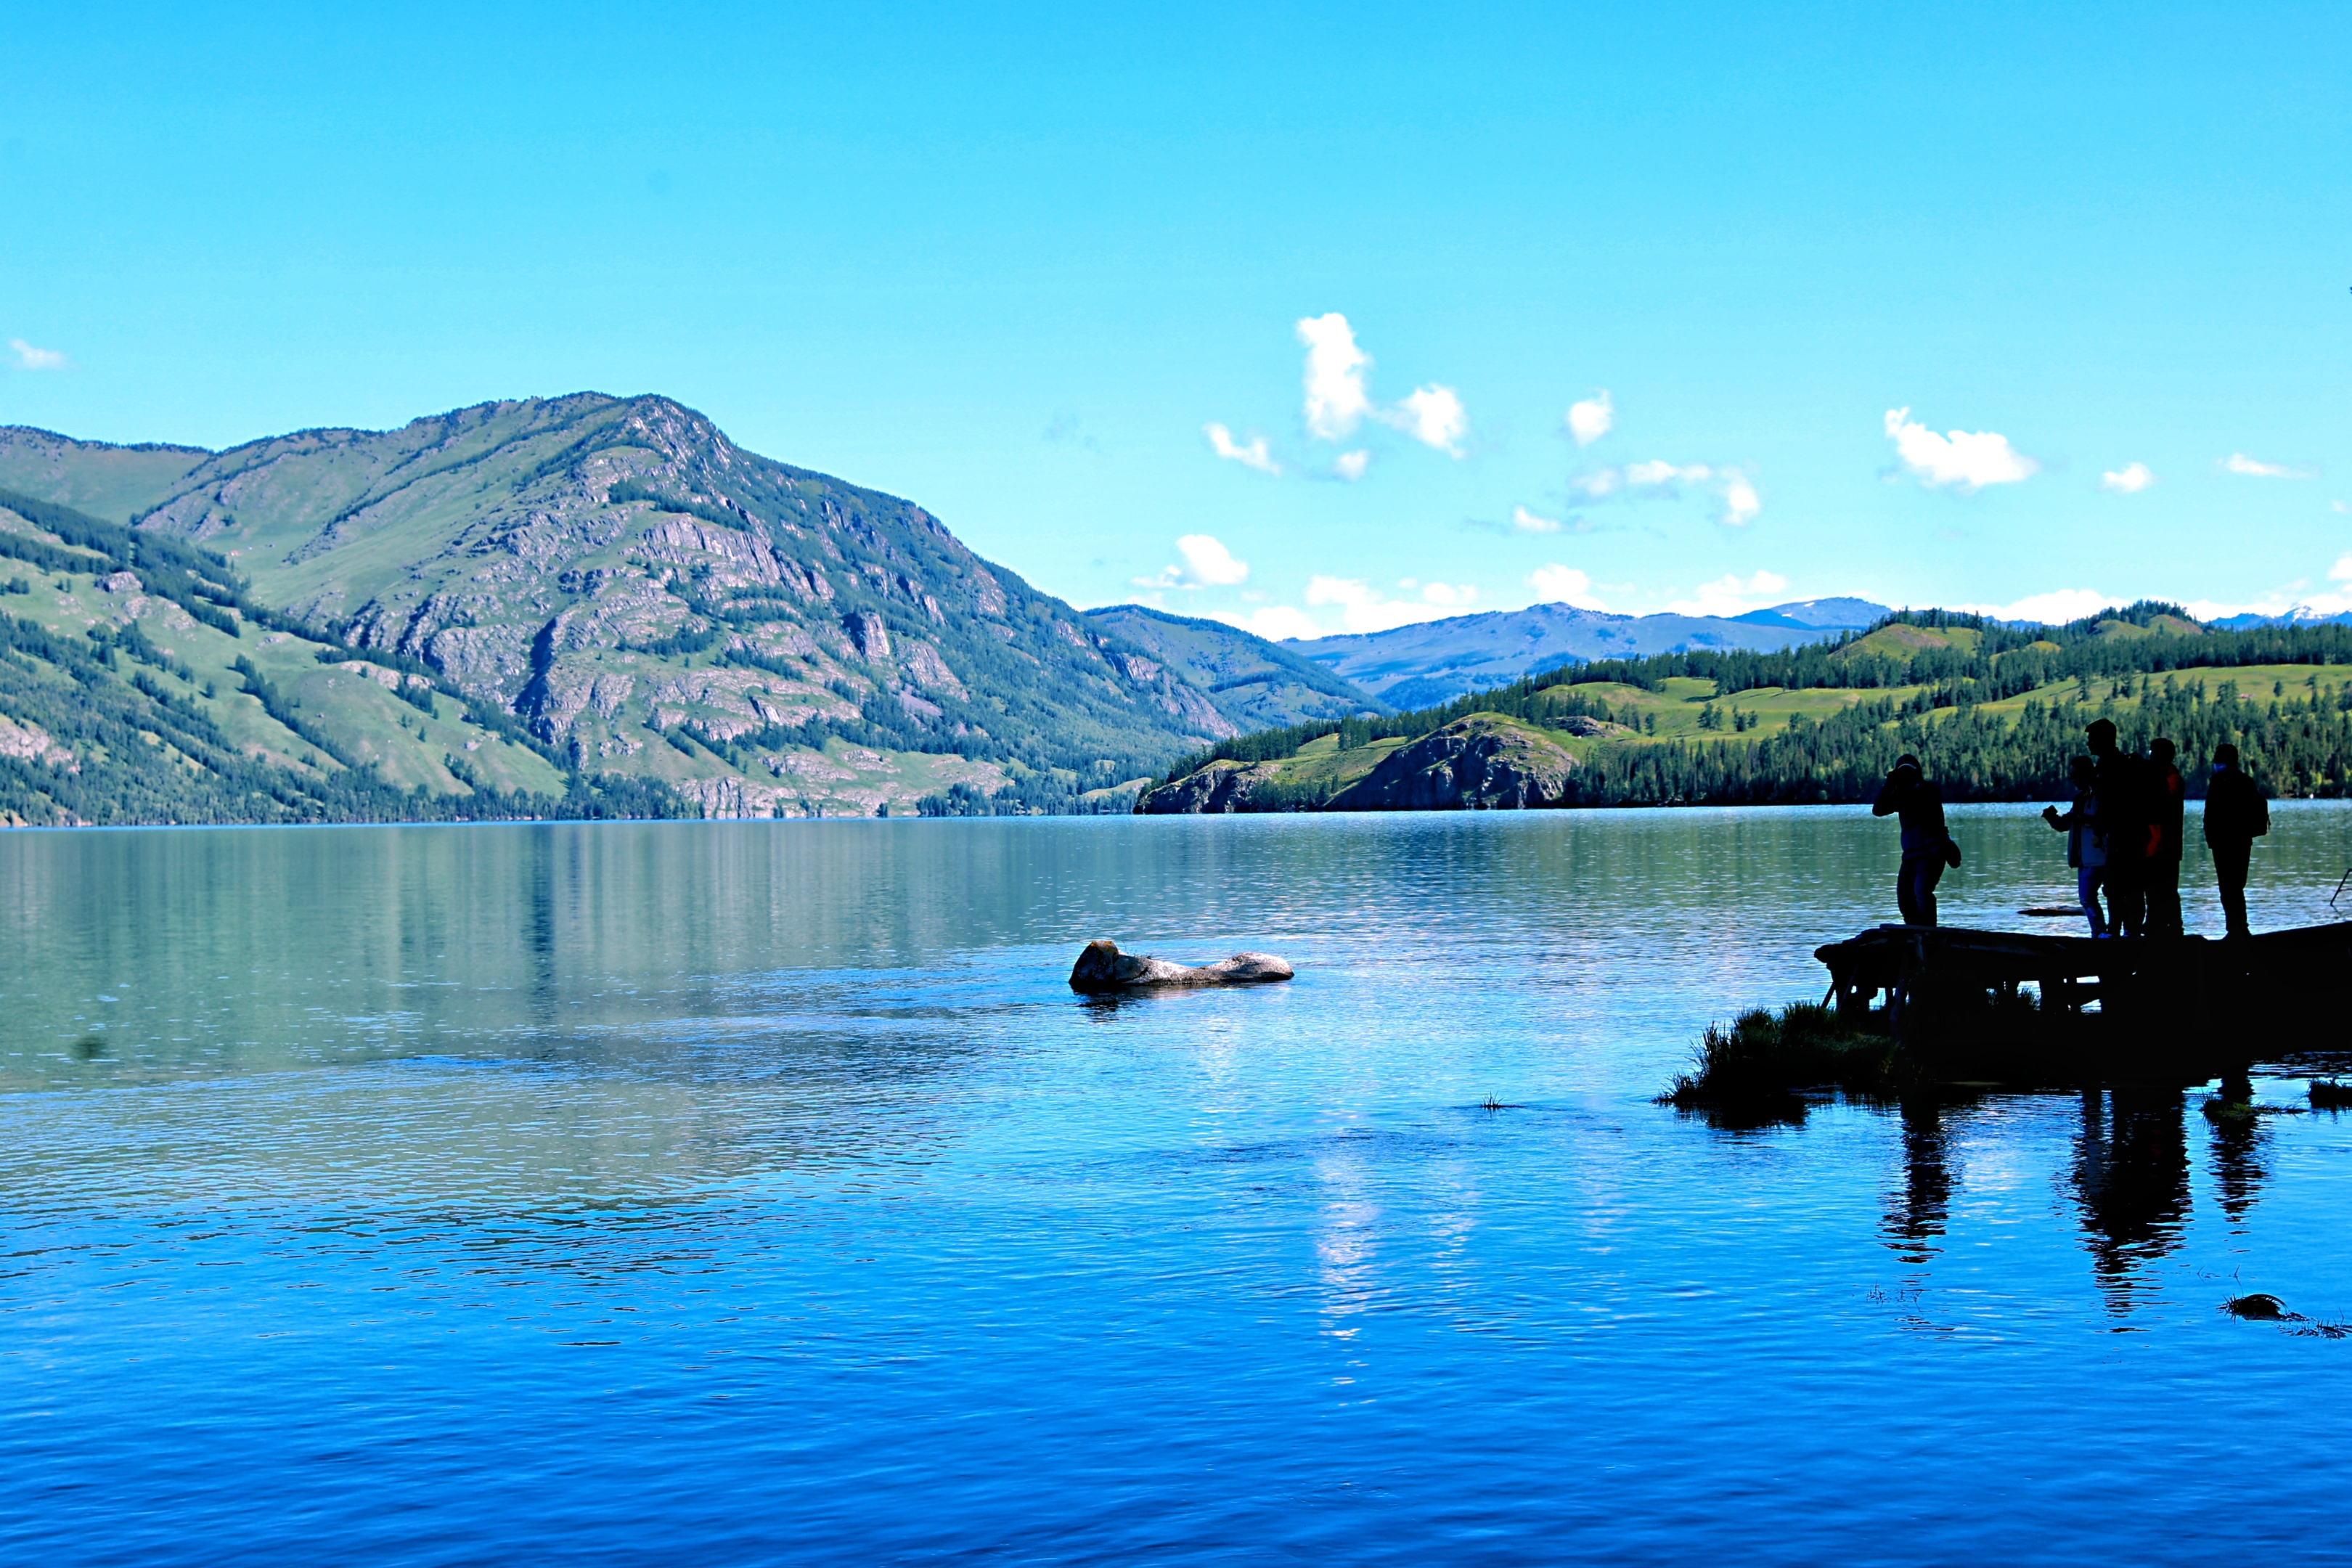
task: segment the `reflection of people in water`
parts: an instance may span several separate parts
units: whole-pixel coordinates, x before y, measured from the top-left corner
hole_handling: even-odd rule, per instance
[[[1900,1107],[1905,1170],[1903,1193],[1890,1206],[1885,1216],[1886,1239],[1906,1263],[1923,1264],[1933,1260],[1934,1242],[1944,1236],[1953,1180],[1948,1164],[1942,1104],[1930,1096],[1906,1097]]]
[[[2189,1208],[2189,1163],[2184,1120],[2185,1098],[2181,1089],[2150,1088],[2084,1090],[2081,1100],[2082,1125],[2072,1174],[2096,1274],[2114,1310],[2127,1310],[2136,1270],[2172,1251]]]
[[[2211,1163],[2220,1205],[2233,1227],[2242,1227],[2258,1194],[2260,1185],[2268,1173],[2264,1160],[2268,1133],[2263,1119],[2254,1114],[2209,1115],[2212,1131]],[[2231,1085],[2225,1078],[2223,1097],[2224,1104],[2234,1103],[2228,1099]]]

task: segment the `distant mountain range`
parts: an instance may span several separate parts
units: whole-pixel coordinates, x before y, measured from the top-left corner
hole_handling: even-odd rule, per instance
[[[1730,618],[1660,614],[1636,617],[1548,603],[1516,611],[1483,613],[1409,625],[1381,632],[1289,641],[1283,646],[1346,679],[1397,710],[1423,707],[1574,661],[1707,649],[1778,650],[1867,626],[1891,612],[1887,608],[1855,597],[1796,601]]]
[[[2218,618],[2204,624],[2215,629],[2237,631],[2264,627],[2326,625],[2352,625],[2352,612],[2322,614],[2306,606],[2299,605],[2281,615],[2266,616],[2250,613]]]

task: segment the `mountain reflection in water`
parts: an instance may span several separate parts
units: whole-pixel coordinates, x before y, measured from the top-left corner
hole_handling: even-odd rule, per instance
[[[1649,1103],[1710,1020],[1820,994],[1813,946],[1885,915],[1892,830],[1848,810],[1106,821],[802,823],[0,836],[0,1543],[11,1560],[99,1563],[278,1561],[688,1560],[1668,1561],[2305,1562],[2334,1554],[2347,1345],[2297,1330],[2352,1316],[2341,1238],[2352,1124],[2301,1107],[2302,1080],[2273,1061],[2254,1084],[2262,1114],[2206,1115],[2202,1089],[1813,1103],[1799,1123],[1727,1131]],[[2063,858],[2031,810],[1958,808],[1967,862],[1940,889],[1950,921],[2001,924],[2064,885]],[[1287,985],[1108,1000],[1073,996],[1064,980],[1081,942],[1194,961],[1258,948],[1298,966]],[[2352,858],[2352,811],[2286,805],[2258,857],[2257,922],[2311,920]],[[2304,1319],[2243,1322],[2216,1309],[2260,1290]]]

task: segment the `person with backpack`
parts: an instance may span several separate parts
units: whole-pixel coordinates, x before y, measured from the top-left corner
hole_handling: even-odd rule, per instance
[[[2229,742],[2215,747],[2204,815],[2204,836],[2211,853],[2229,939],[2250,936],[2245,898],[2252,839],[2267,835],[2269,824],[2266,801],[2252,779],[2242,770],[2237,748]]]
[[[1901,826],[1901,856],[1897,882],[1897,903],[1906,924],[1937,925],[1935,889],[1945,868],[1960,864],[1960,853],[1947,831],[1939,789],[1925,777],[1916,757],[1906,752],[1891,770],[1873,807],[1873,816],[1898,815]]]

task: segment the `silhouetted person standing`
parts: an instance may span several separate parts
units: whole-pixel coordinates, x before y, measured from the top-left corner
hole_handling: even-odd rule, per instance
[[[2151,837],[2151,853],[2146,864],[2146,923],[2149,934],[2177,936],[2183,932],[2179,888],[2182,847],[2185,783],[2175,763],[2176,749],[2172,741],[2158,736],[2149,746],[2147,778],[2155,833]]]
[[[2252,839],[2266,835],[2268,828],[2267,805],[2256,784],[2241,770],[2237,747],[2225,742],[2215,749],[2204,817],[2204,835],[2212,855],[2229,937],[2250,935],[2244,892],[2247,884]]]
[[[2112,924],[2118,934],[2133,938],[2144,933],[2146,874],[2151,827],[2144,761],[2116,748],[2116,728],[2110,721],[2097,720],[2085,728],[2088,745],[2096,763],[2095,785],[2106,852],[2105,885]]]
[[[2042,817],[2053,829],[2068,833],[2068,865],[2076,870],[2078,899],[2094,939],[2105,938],[2112,934],[2099,901],[2105,878],[2105,854],[2098,825],[2095,763],[2089,756],[2075,756],[2070,764],[2070,780],[2074,791],[2074,801],[2069,811],[2062,816],[2054,806],[2046,806]]]
[[[1958,854],[1947,831],[1940,792],[1932,782],[1926,780],[1916,758],[1907,753],[1899,758],[1873,806],[1873,816],[1900,815],[1902,856],[1897,879],[1897,903],[1906,924],[1934,926],[1937,922],[1936,888],[1947,865],[1958,863]]]

